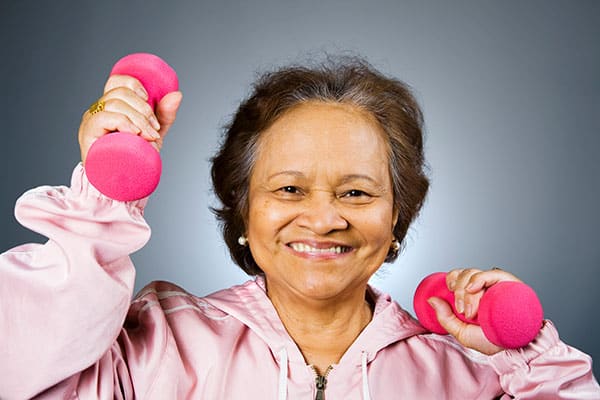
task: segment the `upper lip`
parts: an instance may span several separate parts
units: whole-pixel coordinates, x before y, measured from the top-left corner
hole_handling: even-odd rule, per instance
[[[291,246],[294,243],[301,243],[317,249],[327,249],[335,247],[352,248],[352,246],[341,242],[333,241],[325,241],[305,240],[299,239],[301,240],[294,240],[287,242],[287,246]]]

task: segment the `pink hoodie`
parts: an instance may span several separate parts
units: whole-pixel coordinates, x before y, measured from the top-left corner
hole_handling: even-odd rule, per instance
[[[143,218],[144,201],[124,203],[107,199],[90,186],[80,165],[74,171],[71,187],[42,187],[26,192],[17,202],[16,217],[25,226],[50,238],[47,243],[22,245],[0,255],[0,399],[212,399],[314,399],[316,394],[316,375],[285,330],[265,292],[262,278],[199,299],[171,283],[155,282],[145,287],[131,303],[135,270],[128,256],[145,244],[151,233]],[[373,319],[327,376],[325,399],[592,399],[600,399],[600,389],[591,372],[591,358],[560,341],[553,325],[548,321],[535,341],[524,349],[504,351],[489,357],[462,347],[449,336],[429,334],[388,296],[368,288],[376,306]]]

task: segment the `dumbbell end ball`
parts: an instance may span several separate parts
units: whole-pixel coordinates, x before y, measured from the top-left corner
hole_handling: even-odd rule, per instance
[[[451,292],[447,289],[445,279],[446,273],[442,272],[436,272],[423,279],[418,286],[415,292],[413,300],[413,306],[417,317],[419,321],[428,331],[439,334],[447,334],[447,332],[440,324],[437,319],[435,311],[426,301],[433,296],[442,298],[450,304],[454,301]]]
[[[477,319],[487,338],[493,343],[503,348],[515,349],[525,346],[531,342],[537,335],[542,325],[543,319],[543,310],[540,302],[534,290],[522,282],[505,282],[497,283],[489,288],[481,299]]]
[[[88,180],[96,189],[108,197],[120,201],[132,201],[147,197],[155,190],[159,182],[162,168],[162,163],[158,152],[144,139],[139,136],[125,132],[115,132],[103,136],[101,140],[97,140],[89,149],[85,165],[85,169]]]
[[[176,73],[173,68],[162,59],[154,54],[146,53],[134,53],[126,56],[117,61],[111,71],[110,75],[119,74],[131,76],[139,80],[146,90],[148,94],[148,102],[154,109],[159,101],[168,93],[178,90],[178,78]]]

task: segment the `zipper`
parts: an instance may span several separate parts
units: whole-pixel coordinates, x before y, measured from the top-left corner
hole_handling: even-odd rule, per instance
[[[315,400],[324,400],[324,392],[326,388],[327,383],[327,379],[326,379],[329,373],[333,368],[330,364],[322,376],[319,374],[314,366],[311,366],[315,374],[316,389],[317,389],[316,393]]]

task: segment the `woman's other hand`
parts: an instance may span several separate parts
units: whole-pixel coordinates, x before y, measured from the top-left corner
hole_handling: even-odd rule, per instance
[[[515,276],[500,269],[494,269],[486,271],[475,269],[456,269],[449,272],[446,276],[446,282],[448,289],[454,293],[456,310],[469,319],[476,317],[480,300],[486,289],[499,282],[506,281],[521,281]],[[465,323],[455,316],[449,304],[440,298],[433,297],[428,301],[435,310],[439,323],[463,345],[488,355],[494,354],[504,349],[490,342],[485,336],[479,325]]]
[[[93,142],[105,134],[116,131],[127,132],[139,135],[150,142],[156,150],[160,151],[165,136],[176,118],[177,111],[182,99],[182,93],[178,91],[170,93],[163,97],[154,111],[147,102],[148,95],[139,81],[132,77],[124,75],[111,75],[107,81],[104,90],[103,96],[97,100],[104,103],[104,110],[93,114],[86,110],[83,115],[78,134],[82,161],[84,165],[88,151]]]

